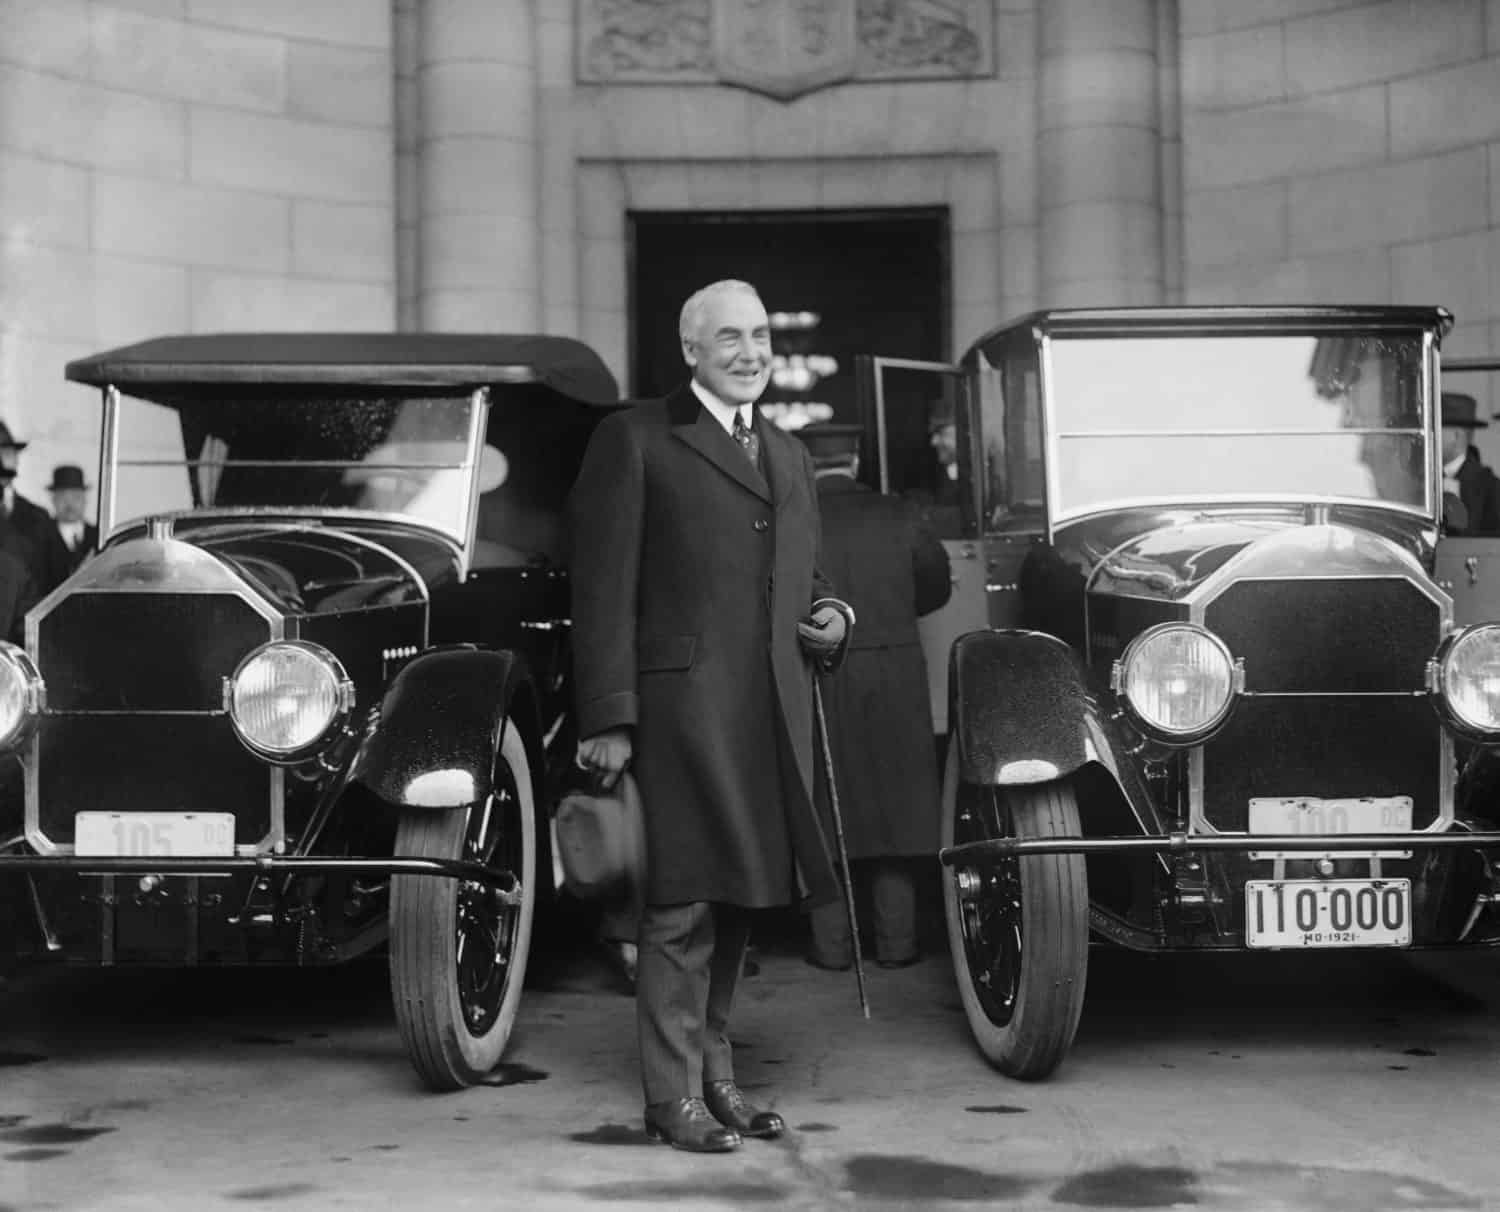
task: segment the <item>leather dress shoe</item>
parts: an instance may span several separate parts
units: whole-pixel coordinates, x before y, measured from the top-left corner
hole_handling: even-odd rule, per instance
[[[769,1139],[779,1138],[785,1130],[785,1122],[779,1114],[759,1109],[748,1103],[734,1080],[720,1080],[706,1083],[704,1089],[704,1103],[718,1121],[742,1136]]]
[[[921,952],[916,952],[899,959],[890,959],[882,958],[877,960],[877,965],[883,969],[901,969],[917,964],[922,958]]]
[[[709,1109],[702,1098],[684,1098],[646,1105],[643,1124],[648,1138],[655,1141],[663,1141],[680,1150],[705,1153],[730,1152],[741,1145],[741,1135],[731,1127],[726,1127]]]

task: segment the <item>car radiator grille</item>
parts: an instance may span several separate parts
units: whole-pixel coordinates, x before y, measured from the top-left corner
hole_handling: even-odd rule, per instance
[[[1240,581],[1206,606],[1205,624],[1245,660],[1247,697],[1240,699],[1227,726],[1203,747],[1203,811],[1210,824],[1223,831],[1245,831],[1251,797],[1343,797],[1409,795],[1413,801],[1413,827],[1422,828],[1437,818],[1444,757],[1441,725],[1422,691],[1425,665],[1436,649],[1442,627],[1441,607],[1404,578]]]
[[[108,809],[233,812],[237,819],[237,843],[254,844],[270,829],[270,771],[240,745],[223,710],[222,681],[249,651],[271,638],[269,622],[246,601],[232,594],[111,592],[68,597],[41,619],[37,634],[37,662],[47,688],[47,711],[36,734],[34,780],[41,831],[54,843],[72,842],[74,812]]]

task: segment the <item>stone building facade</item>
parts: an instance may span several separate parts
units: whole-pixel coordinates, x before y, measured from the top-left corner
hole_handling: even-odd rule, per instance
[[[627,211],[942,206],[950,214],[952,355],[1000,320],[1039,306],[1170,302],[1387,301],[1446,304],[1459,317],[1450,352],[1500,352],[1500,0],[255,0],[0,0],[0,415],[34,444],[23,462],[22,490],[37,493],[53,461],[94,462],[95,401],[60,378],[68,357],[165,332],[274,328],[540,330],[584,337],[628,380]]]

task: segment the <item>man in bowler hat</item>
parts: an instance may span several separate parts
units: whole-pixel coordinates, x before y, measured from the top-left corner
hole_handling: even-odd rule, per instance
[[[825,694],[830,742],[848,850],[855,878],[870,885],[876,961],[884,967],[904,967],[920,958],[916,926],[915,862],[933,857],[939,847],[939,796],[927,671],[917,625],[918,618],[942,607],[952,594],[947,553],[913,502],[877,492],[859,481],[861,427],[828,423],[796,431],[812,455],[816,470],[822,528],[823,568],[859,607],[860,623],[838,678],[830,680]],[[852,963],[852,941],[845,907],[833,905],[813,910],[811,964],[842,970]]]
[[[837,658],[854,619],[818,571],[818,516],[812,461],[798,441],[765,422],[755,407],[769,380],[772,356],[768,314],[752,285],[721,280],[692,295],[681,309],[678,335],[691,380],[666,397],[611,414],[595,430],[569,503],[579,763],[609,782],[633,762],[646,822],[646,886],[638,934],[637,1015],[647,1134],[681,1149],[707,1153],[735,1150],[744,1136],[777,1138],[786,1128],[779,1114],[750,1105],[734,1080],[728,1022],[749,936],[749,910],[801,901],[807,907],[838,898],[832,840],[813,804],[813,664]]]
[[[16,491],[14,483],[18,470],[20,453],[29,443],[16,440],[5,421],[0,421],[0,512],[9,531],[17,538],[37,597],[43,597],[59,584],[70,572],[69,556],[50,513]]]
[[[52,497],[55,524],[68,555],[67,571],[69,575],[79,567],[87,557],[97,549],[98,539],[97,527],[86,520],[88,486],[82,467],[70,464],[62,464],[55,467],[48,489]]]
[[[1442,392],[1442,457],[1444,481],[1444,522],[1450,533],[1477,536],[1500,535],[1500,486],[1493,471],[1482,462],[1477,447],[1471,444],[1474,431],[1489,424],[1477,416],[1477,403],[1472,395],[1454,392]]]

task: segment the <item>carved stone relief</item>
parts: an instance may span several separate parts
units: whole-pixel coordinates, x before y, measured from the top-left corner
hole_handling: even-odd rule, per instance
[[[582,83],[718,83],[736,85],[786,100],[846,80],[965,78],[994,74],[994,24],[991,0],[577,0],[577,77]]]
[[[577,66],[579,81],[621,83],[715,82],[713,46],[713,0],[578,0],[577,23]]]

